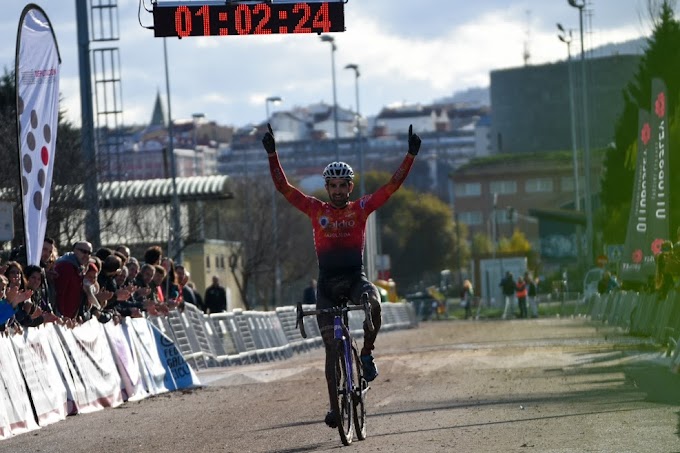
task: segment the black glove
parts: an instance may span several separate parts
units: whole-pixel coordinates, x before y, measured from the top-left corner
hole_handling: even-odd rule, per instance
[[[275,142],[273,131],[270,124],[268,122],[268,131],[264,135],[262,141],[264,148],[268,154],[272,154],[276,151],[276,147]]]
[[[418,154],[421,145],[421,141],[420,137],[412,132],[412,125],[410,125],[408,135],[408,152],[414,156]]]

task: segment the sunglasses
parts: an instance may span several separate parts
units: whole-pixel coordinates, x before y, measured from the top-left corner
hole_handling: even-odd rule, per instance
[[[82,253],[87,255],[91,255],[92,253],[92,251],[86,249],[76,248],[76,250],[80,251]]]

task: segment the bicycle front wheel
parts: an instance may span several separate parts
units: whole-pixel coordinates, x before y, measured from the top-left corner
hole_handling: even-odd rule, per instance
[[[356,435],[358,440],[364,440],[366,437],[366,422],[365,399],[368,388],[368,383],[363,377],[363,370],[358,351],[356,345],[352,345],[352,358],[353,362],[352,366],[353,400],[353,418]]]
[[[335,372],[333,376],[334,381],[332,387],[332,391],[331,400],[332,408],[337,415],[337,421],[338,429],[342,443],[347,446],[351,444],[353,436],[353,413],[352,390],[348,376],[345,356],[343,350],[343,343],[338,341],[338,345],[334,352],[334,356]]]

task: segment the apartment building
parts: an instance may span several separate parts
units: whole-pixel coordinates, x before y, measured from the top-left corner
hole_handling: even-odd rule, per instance
[[[504,154],[473,160],[459,168],[451,174],[454,188],[454,208],[459,222],[468,225],[471,237],[480,232],[494,238],[509,237],[515,228],[523,232],[535,250],[539,250],[544,259],[562,259],[576,256],[575,222],[558,230],[554,228],[547,231],[534,213],[563,210],[573,212],[576,198],[576,187],[573,168],[573,155],[569,152],[531,153]],[[591,193],[598,193],[602,160],[599,156],[593,160],[591,179],[593,186]],[[580,167],[578,182],[580,200],[584,198],[585,179],[582,167]]]

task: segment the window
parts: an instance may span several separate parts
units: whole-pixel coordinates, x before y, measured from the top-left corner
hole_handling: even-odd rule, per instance
[[[527,193],[548,192],[553,192],[553,180],[550,178],[534,178],[526,181],[525,186],[525,190]]]
[[[481,211],[473,211],[471,212],[462,212],[458,214],[458,221],[465,224],[470,225],[478,225],[482,224],[483,218]]]
[[[464,197],[481,196],[481,183],[461,183],[455,185],[455,193],[456,197]]]
[[[490,192],[500,194],[515,194],[517,191],[517,185],[516,181],[507,180],[505,181],[494,181],[490,183]]]
[[[210,265],[210,257],[208,256],[206,256],[206,268],[209,270],[211,266]]]
[[[574,177],[562,177],[560,183],[562,192],[574,192],[575,190],[574,181]],[[579,191],[583,193],[583,189],[585,186],[585,177],[579,177]]]

